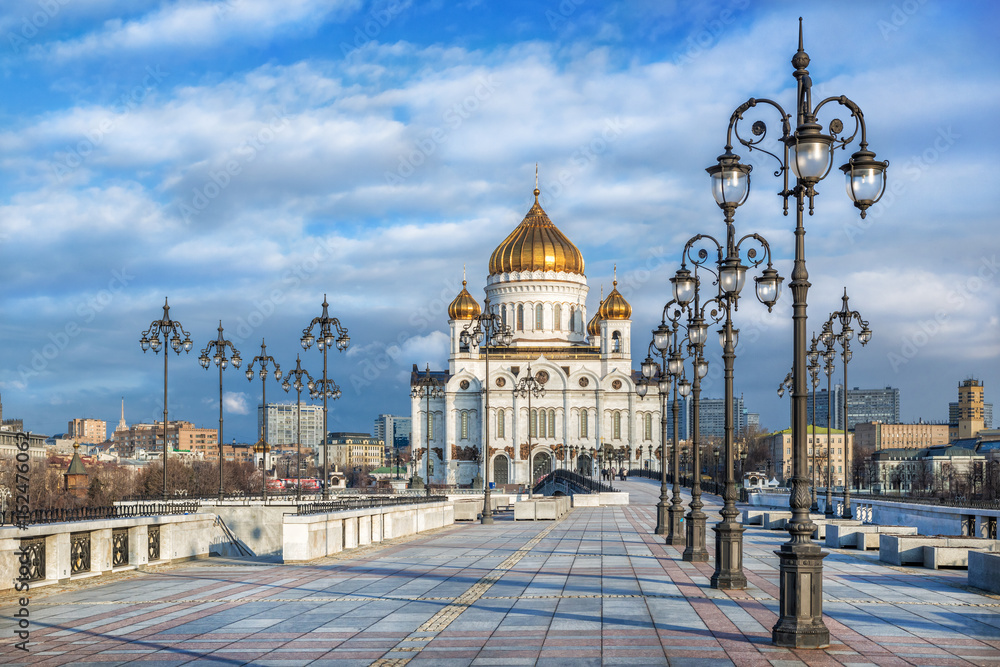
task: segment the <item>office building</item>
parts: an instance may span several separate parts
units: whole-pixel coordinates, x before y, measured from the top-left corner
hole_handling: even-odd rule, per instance
[[[331,463],[340,471],[367,467],[372,469],[380,467],[384,464],[384,441],[367,433],[331,432],[328,437],[327,442],[329,446]]]
[[[816,446],[815,459],[816,463],[817,483],[825,485],[827,474],[827,463],[828,453],[832,466],[830,470],[833,485],[842,487],[849,471],[849,463],[852,459],[853,454],[854,436],[848,432],[845,449],[844,432],[839,430],[831,431],[830,446],[828,451],[826,429],[816,430],[815,441],[811,430],[807,434],[808,473],[811,479],[813,468],[813,447]],[[792,441],[791,428],[771,434],[764,441],[768,449],[773,467],[770,473],[780,481],[785,481],[792,476]]]
[[[699,430],[702,438],[709,437],[723,438],[725,429],[725,401],[721,398],[702,398],[699,403]],[[733,431],[734,437],[738,437],[746,429],[747,421],[747,413],[742,396],[733,398]]]
[[[267,435],[266,439],[269,445],[283,446],[296,444],[297,429],[301,429],[302,446],[309,448],[318,448],[321,442],[324,425],[323,420],[323,405],[302,404],[300,413],[297,403],[268,403],[267,407]],[[257,434],[262,432],[264,421],[264,408],[258,404],[258,419]],[[297,420],[297,412],[300,420],[301,424]]]
[[[848,430],[853,430],[856,424],[867,422],[880,422],[894,424],[900,423],[900,393],[898,388],[886,387],[882,389],[863,389],[856,387],[847,391],[848,415]],[[818,429],[827,426],[829,400],[826,388],[816,390],[815,422],[813,418],[812,391],[807,395],[807,424],[815,423]],[[842,385],[835,385],[833,389],[833,405],[834,413],[830,422],[832,428],[843,429],[844,389]]]
[[[949,440],[949,426],[945,424],[932,424],[920,422],[913,424],[890,424],[875,422],[868,422],[855,424],[855,445],[860,449],[873,449],[877,451],[885,449],[922,448],[947,444]]]
[[[104,443],[107,439],[107,423],[103,420],[87,418],[69,420],[68,425],[67,436],[76,442],[82,444],[99,444]]]
[[[962,381],[958,387],[958,402],[949,403],[949,431],[951,440],[973,438],[980,430],[992,428],[992,404],[984,402],[984,386],[981,381],[970,378]]]
[[[387,447],[392,447],[398,449],[404,449],[409,448],[411,428],[411,417],[407,417],[385,414],[381,414],[374,420],[373,435],[385,442]]]

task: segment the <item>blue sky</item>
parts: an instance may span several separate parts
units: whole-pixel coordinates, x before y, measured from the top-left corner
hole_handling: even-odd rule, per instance
[[[196,358],[221,322],[247,361],[260,352],[261,338],[285,370],[294,366],[303,327],[319,314],[324,292],[353,339],[349,352],[331,356],[330,373],[344,392],[331,411],[331,430],[368,430],[378,412],[407,414],[410,365],[446,363],[446,307],[458,290],[467,264],[471,292],[481,298],[489,254],[530,208],[535,164],[539,163],[543,207],[585,256],[593,310],[617,263],[620,288],[633,305],[633,349],[642,350],[666,300],[683,243],[694,234],[723,232],[704,169],[722,152],[730,112],[750,96],[792,104],[798,11],[792,3],[708,2],[432,2],[329,0],[7,0],[0,15],[0,278],[0,383],[5,417],[21,417],[34,432],[59,433],[74,416],[116,421],[122,395],[129,423],[162,417],[162,360],[140,351],[138,337],[161,314],[164,296],[196,345],[191,354],[171,357],[169,415],[212,428],[218,419],[218,371],[203,371]],[[809,3],[803,15],[815,97],[846,94],[864,110],[872,150],[888,161],[893,191],[861,222],[836,172],[820,185],[815,214],[806,221],[811,331],[839,306],[844,287],[875,333],[869,347],[855,349],[848,385],[901,388],[903,420],[944,420],[962,378],[983,379],[988,400],[1000,404],[1000,283],[993,170],[1000,92],[995,2],[908,1]],[[735,387],[770,428],[787,427],[788,407],[774,392],[791,364],[791,296],[787,289],[772,315],[750,297],[741,301]],[[738,231],[758,231],[770,241],[782,275],[791,273],[793,219],[782,215],[772,165],[757,161],[750,200],[737,212]],[[261,385],[226,370],[226,439],[253,440]],[[712,337],[706,396],[722,396],[720,362]],[[302,366],[319,375],[321,353],[305,352]],[[272,382],[267,398],[285,396]]]

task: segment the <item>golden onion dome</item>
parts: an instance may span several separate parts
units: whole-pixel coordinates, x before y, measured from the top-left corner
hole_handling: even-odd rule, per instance
[[[448,312],[450,320],[471,320],[479,316],[481,312],[479,304],[466,289],[467,282],[463,280],[463,285],[462,289],[453,301],[448,308]]]
[[[598,337],[600,334],[600,309],[604,302],[603,291],[603,284],[601,290],[601,296],[598,308],[594,315],[589,321],[586,330],[589,337]]]
[[[630,319],[632,310],[630,305],[623,296],[617,289],[617,279],[613,283],[613,289],[603,301],[600,306],[596,317],[603,320],[626,320]]]
[[[492,253],[489,264],[489,274],[494,275],[502,273],[533,271],[550,271],[584,275],[584,261],[580,251],[551,221],[537,200],[541,191],[534,189],[535,202],[522,221],[500,245]]]

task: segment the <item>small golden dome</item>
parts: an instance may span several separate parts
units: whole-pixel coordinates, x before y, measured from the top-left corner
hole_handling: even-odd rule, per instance
[[[596,337],[600,335],[600,319],[598,314],[595,314],[588,323],[587,328],[587,332],[588,336],[592,337]]]
[[[535,202],[522,221],[500,245],[492,253],[489,264],[489,275],[514,272],[535,271],[548,271],[584,274],[584,260],[579,250],[551,221],[537,200],[541,191],[534,189]]]
[[[598,309],[597,318],[604,320],[626,320],[630,319],[632,310],[630,305],[617,289],[617,279],[613,283],[613,289],[602,303]]]
[[[453,320],[471,320],[479,316],[481,312],[479,304],[466,289],[467,282],[463,279],[463,287],[457,296],[449,306],[448,310],[449,318]]]

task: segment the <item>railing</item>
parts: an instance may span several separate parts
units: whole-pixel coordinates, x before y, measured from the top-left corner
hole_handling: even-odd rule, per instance
[[[534,486],[532,493],[536,493],[540,492],[543,486],[551,481],[561,480],[587,493],[614,492],[620,491],[612,487],[591,477],[587,477],[571,471],[561,469],[550,473],[541,478]]]
[[[58,508],[32,510],[27,515],[13,511],[3,512],[0,516],[0,525],[17,525],[21,526],[78,521],[126,518],[149,516],[186,514],[198,512],[200,505],[196,502],[184,503],[155,503],[124,505],[105,507]]]
[[[961,501],[953,499],[932,497],[921,497],[903,496],[895,494],[864,494],[852,493],[852,500],[876,500],[888,502],[896,502],[912,504],[924,504],[962,509],[966,508],[971,509],[1000,510],[1000,501]]]
[[[298,505],[296,515],[305,515],[377,507],[424,504],[434,502],[447,502],[447,496],[422,496],[418,497],[404,496],[389,496],[383,497],[352,498],[335,501],[311,503],[305,503]]]

